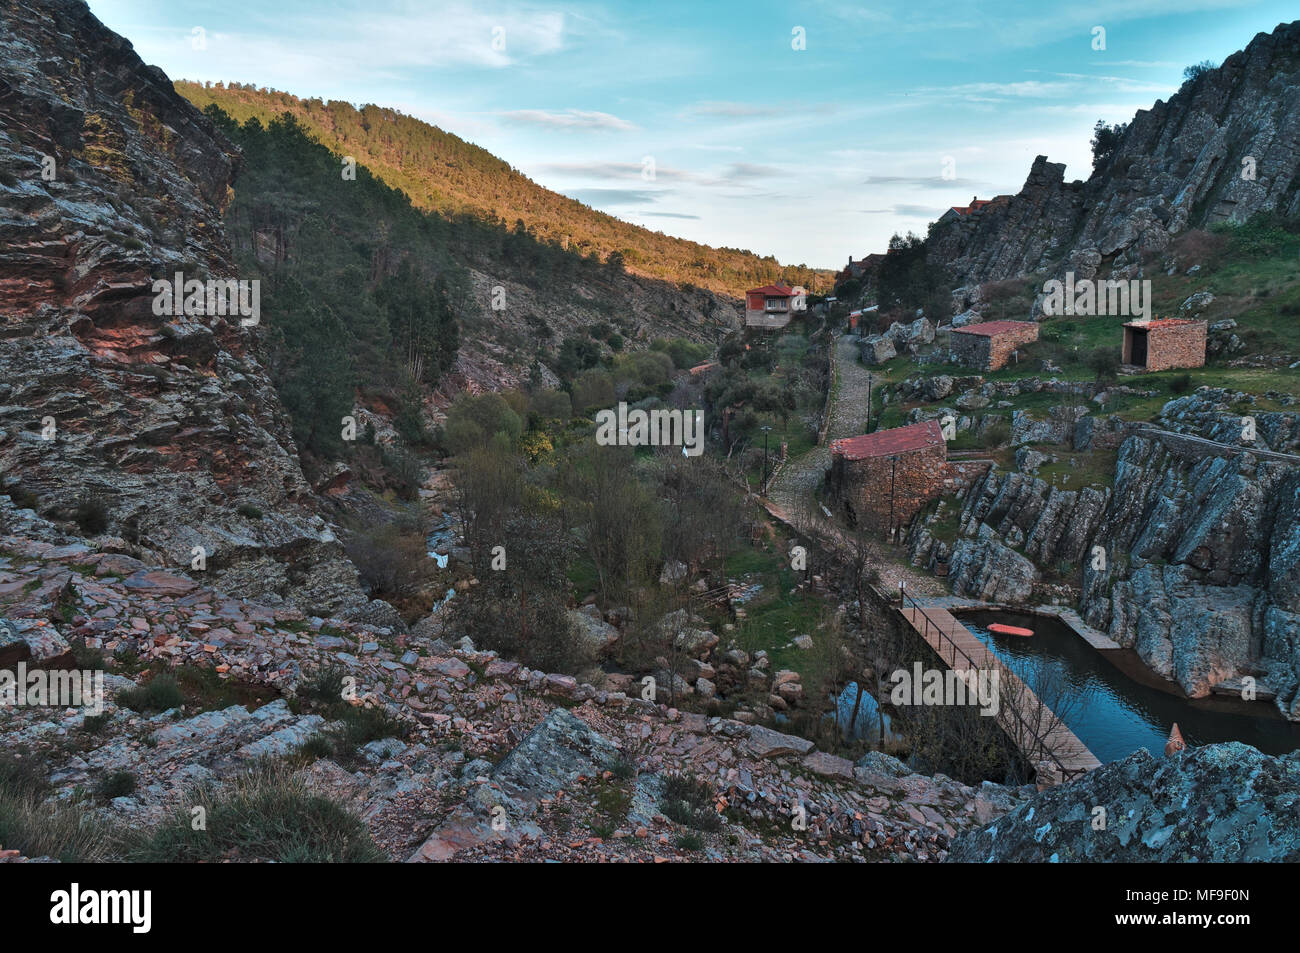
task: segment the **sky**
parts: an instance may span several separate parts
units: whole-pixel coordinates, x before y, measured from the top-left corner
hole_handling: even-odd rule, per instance
[[[412,2],[408,0],[258,0],[89,0],[92,12],[174,79],[251,83],[304,96],[389,106],[426,120],[492,152],[535,181],[637,225],[697,241],[776,255],[783,263],[835,267],[886,247],[891,234],[924,231],[947,207],[1020,189],[1036,154],[1067,164],[1067,179],[1088,177],[1093,123],[1121,122],[1177,90],[1185,66],[1207,60],[1217,64],[1259,34],[1300,15],[1294,3],[1221,0],[1095,0],[1089,3],[898,0],[771,2],[767,0],[651,0]]]

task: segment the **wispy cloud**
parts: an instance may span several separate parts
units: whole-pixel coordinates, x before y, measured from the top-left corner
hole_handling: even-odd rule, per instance
[[[530,109],[507,111],[500,114],[506,122],[530,124],[555,129],[577,131],[632,131],[638,127],[633,123],[605,112],[586,110],[570,109],[559,111]]]
[[[605,188],[586,188],[566,191],[566,195],[588,205],[595,207],[610,205],[625,205],[657,202],[660,196],[670,194],[670,190],[624,189]]]
[[[784,170],[771,166],[743,162],[731,163],[723,173],[722,179],[733,182],[769,178],[784,175]]]
[[[965,188],[972,187],[978,188],[985,187],[990,183],[970,178],[931,176],[869,175],[861,184],[873,186],[898,186],[931,189],[941,189],[953,187]]]
[[[660,165],[649,166],[643,163],[604,161],[586,161],[582,162],[561,162],[541,163],[534,167],[540,174],[607,180],[633,180],[654,181],[660,179],[679,181],[698,180],[702,178],[695,173]],[[653,168],[653,175],[648,171]]]
[[[872,215],[887,215],[911,218],[920,218],[928,220],[934,219],[941,215],[947,209],[910,204],[896,204],[886,208],[861,210],[861,214]]]

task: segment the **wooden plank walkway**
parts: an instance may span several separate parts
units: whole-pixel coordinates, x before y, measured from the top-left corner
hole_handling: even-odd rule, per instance
[[[1074,733],[1042,703],[1028,686],[1011,671],[947,610],[936,607],[917,608],[906,606],[900,610],[903,617],[952,670],[960,672],[970,669],[998,671],[1000,686],[997,719],[1001,727],[1031,761],[1047,761],[1050,773],[1064,776],[1055,778],[1040,778],[1040,783],[1066,780],[1099,767],[1101,763]],[[1032,737],[1035,733],[1042,739],[1041,744]]]

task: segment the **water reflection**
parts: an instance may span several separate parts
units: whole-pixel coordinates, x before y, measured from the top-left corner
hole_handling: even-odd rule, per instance
[[[874,743],[880,741],[883,723],[883,738],[886,742],[901,741],[902,737],[893,728],[889,713],[883,713],[883,717],[876,699],[866,690],[862,691],[856,719],[852,715],[858,692],[858,684],[851,681],[836,701],[837,723],[846,736],[854,738],[864,738]]]
[[[1064,624],[1051,618],[1004,613],[963,613],[959,618],[974,635],[1035,690],[1042,684],[1059,684],[1066,697],[1082,697],[1081,704],[1066,707],[1060,717],[1103,763],[1121,759],[1143,746],[1154,754],[1162,753],[1172,724],[1176,721],[1189,745],[1241,740],[1268,754],[1281,755],[1300,748],[1300,726],[1283,720],[1268,702],[1247,703],[1216,698],[1191,700],[1133,680],[1118,666],[1134,664],[1134,652],[1096,651]],[[1036,635],[1028,638],[990,633],[986,625],[996,622],[1033,629]]]

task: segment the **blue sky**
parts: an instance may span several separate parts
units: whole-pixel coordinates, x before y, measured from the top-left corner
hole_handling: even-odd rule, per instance
[[[898,0],[886,2],[723,0],[651,2],[497,2],[417,3],[401,0],[330,3],[307,0],[196,2],[190,0],[89,0],[95,14],[173,78],[254,83],[301,95],[393,106],[481,145],[542,184],[637,224],[699,241],[777,255],[783,262],[838,267],[849,257],[883,250],[893,232],[918,231],[949,206],[1020,189],[1035,154],[1066,162],[1068,178],[1088,176],[1089,140],[1095,120],[1122,121],[1177,89],[1184,66],[1207,59],[1218,63],[1257,34],[1300,15],[1293,3],[1216,0],[1099,0],[1089,3]],[[1094,27],[1104,27],[1105,50],[1094,49]],[[205,49],[194,49],[193,29],[204,30]]]

